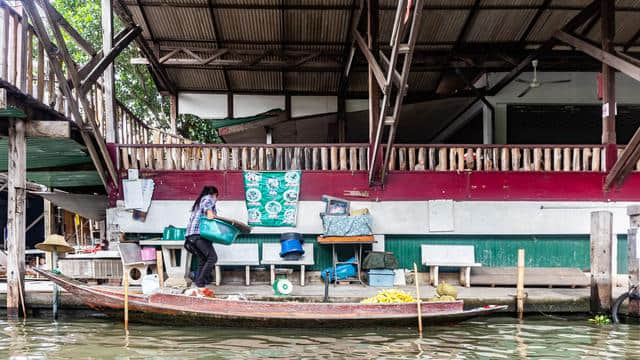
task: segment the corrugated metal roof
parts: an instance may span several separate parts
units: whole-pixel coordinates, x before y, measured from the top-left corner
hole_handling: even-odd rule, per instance
[[[276,71],[264,67],[245,72],[246,65],[257,59],[257,55],[230,53],[221,56],[221,60],[243,60],[245,65],[225,70],[194,66],[165,65],[169,76],[179,90],[227,90],[224,77],[225,71],[234,90],[242,91],[336,93],[340,77],[340,64],[344,64],[348,50],[349,28],[357,0],[128,0],[122,0],[127,4],[135,22],[143,26],[145,39],[153,39],[164,48],[185,47],[203,49],[225,48],[237,50],[325,52],[304,63],[308,68],[323,62],[326,73],[316,73],[312,68],[303,73],[299,68]],[[422,53],[415,59],[422,59],[436,51],[440,57],[415,68],[410,80],[410,92],[417,91],[428,93],[435,91],[440,72],[431,68],[460,54],[447,54],[447,50],[471,49],[466,57],[491,55],[489,45],[495,46],[501,53],[518,50],[512,58],[518,59],[524,49],[532,49],[548,39],[592,0],[552,0],[549,8],[539,13],[546,0],[481,0],[476,11],[476,0],[425,0],[422,23],[416,49]],[[623,44],[632,39],[640,27],[640,0],[618,0],[615,5],[625,8],[617,10],[615,43]],[[397,0],[380,0],[380,42],[383,49],[388,47]],[[348,86],[349,92],[365,92],[367,88],[366,72],[361,71],[366,63],[363,56],[357,50],[352,72]],[[302,57],[272,53],[259,59],[259,62],[287,61],[290,65]],[[599,43],[600,25],[596,23],[586,36]],[[204,57],[207,51],[194,51]],[[457,43],[464,31],[465,36]],[[361,26],[367,22],[363,17]],[[149,27],[145,27],[145,16]],[[189,58],[183,54],[178,58]]]

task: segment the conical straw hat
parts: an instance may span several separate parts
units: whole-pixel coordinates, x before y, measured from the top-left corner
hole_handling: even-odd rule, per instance
[[[47,252],[66,253],[73,252],[74,250],[65,240],[63,236],[55,234],[50,234],[44,242],[36,244],[35,247],[40,250]]]

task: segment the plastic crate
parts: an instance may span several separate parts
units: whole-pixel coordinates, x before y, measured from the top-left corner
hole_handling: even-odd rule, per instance
[[[372,269],[368,271],[369,286],[376,287],[394,287],[394,271],[390,269]]]
[[[141,259],[144,261],[155,261],[156,259],[156,251],[155,247],[142,247],[141,252]]]

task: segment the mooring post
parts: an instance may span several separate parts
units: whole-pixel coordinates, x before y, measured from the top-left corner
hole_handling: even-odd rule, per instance
[[[637,232],[640,225],[640,206],[635,205],[627,207],[627,214],[629,217],[630,223],[630,227],[628,231],[628,263],[629,285],[629,289],[640,284],[640,264],[639,260],[640,254],[638,247],[640,243]],[[629,298],[628,315],[631,316],[640,317],[640,300]]]
[[[614,282],[612,278],[613,268],[613,252],[612,220],[613,216],[612,212],[606,211],[591,212],[590,254],[591,270],[591,294],[590,309],[592,313],[610,312],[611,307]]]
[[[525,261],[525,249],[519,249],[518,252],[517,277],[517,286],[516,301],[518,317],[519,319],[523,319],[524,309],[524,283]]]
[[[9,134],[8,145],[9,149],[8,164],[8,205],[7,228],[8,251],[7,256],[7,318],[18,318],[20,304],[24,299],[20,296],[25,293],[24,284],[25,252],[25,235],[26,181],[26,153],[25,120],[20,118],[9,119]]]

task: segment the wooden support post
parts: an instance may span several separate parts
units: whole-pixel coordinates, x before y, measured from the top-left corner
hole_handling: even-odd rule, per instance
[[[179,110],[178,109],[178,100],[177,95],[170,95],[170,119],[171,133],[175,135],[176,133],[177,135],[177,119]]]
[[[105,69],[103,76],[103,87],[104,105],[106,128],[105,140],[108,144],[117,142],[116,136],[115,105],[115,101],[114,68],[113,63]],[[111,0],[101,0],[102,17],[103,47],[103,54],[108,54],[111,50],[113,46],[113,13]]]
[[[613,267],[612,248],[615,244],[613,241],[612,228],[612,220],[613,214],[608,211],[591,212],[590,256],[591,262],[591,304],[590,308],[592,313],[610,312],[611,307],[614,282],[612,278]]]
[[[640,283],[640,254],[638,251],[638,242],[640,242],[640,238],[638,238],[638,230],[640,227],[640,206],[635,205],[627,207],[627,214],[630,219],[630,227],[628,231],[628,263],[629,285],[629,290]],[[629,316],[640,317],[640,301],[630,299],[627,312]]]
[[[517,311],[519,319],[523,319],[524,309],[524,296],[525,298],[524,289],[524,282],[525,260],[525,249],[519,249],[518,252],[517,277],[517,292],[516,296],[517,304]]]
[[[368,69],[369,120],[369,151],[370,157],[375,157],[369,159],[369,167],[375,171],[382,171],[383,161],[383,152],[379,151],[374,155],[374,145],[380,117],[380,101],[382,94],[374,73],[374,65],[370,63]],[[374,57],[378,56],[379,50],[378,40],[379,24],[379,0],[367,0],[367,22],[368,46]]]
[[[616,106],[615,85],[615,69],[604,62],[602,64],[602,88],[603,92],[602,131],[602,143],[606,145],[616,144],[615,113]],[[615,0],[601,0],[601,38],[602,50],[611,54],[614,49],[613,41],[615,34]],[[610,171],[616,160],[615,152],[610,152],[607,157],[606,162],[606,169]]]
[[[159,284],[160,288],[164,288],[164,270],[162,252],[161,250],[156,250],[156,261],[159,280]]]
[[[9,119],[8,160],[8,201],[7,234],[8,249],[7,256],[7,318],[17,318],[21,301],[21,294],[24,294],[25,240],[26,186],[26,148],[25,121],[21,119]]]

